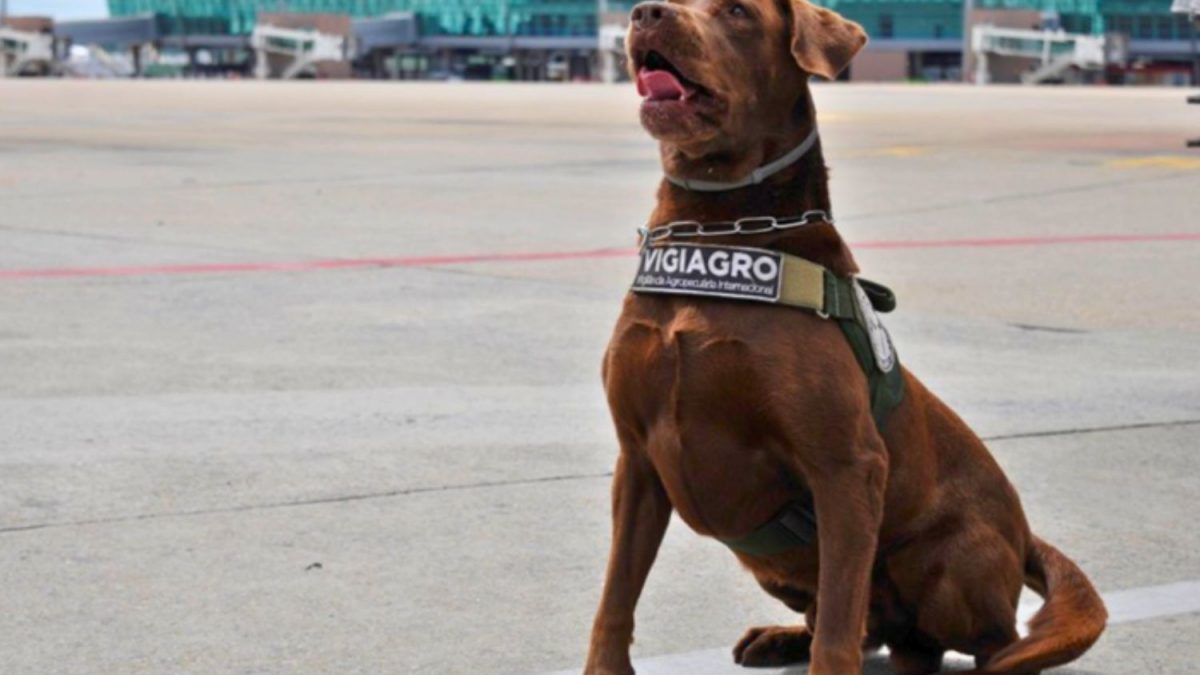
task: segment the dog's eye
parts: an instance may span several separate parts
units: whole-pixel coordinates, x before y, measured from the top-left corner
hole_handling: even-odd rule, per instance
[[[728,12],[731,15],[737,17],[745,17],[749,14],[745,6],[740,3],[734,3],[729,7]]]

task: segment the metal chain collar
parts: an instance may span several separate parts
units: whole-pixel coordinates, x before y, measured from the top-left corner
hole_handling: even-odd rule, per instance
[[[782,218],[770,216],[745,217],[732,221],[722,221],[706,223],[695,221],[674,221],[664,225],[651,228],[638,228],[638,233],[643,237],[643,245],[653,244],[673,238],[687,238],[766,234],[772,232],[790,230],[820,223],[833,224],[833,218],[824,210],[809,210],[799,216]]]

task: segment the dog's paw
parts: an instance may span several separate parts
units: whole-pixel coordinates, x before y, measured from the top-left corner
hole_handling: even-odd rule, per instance
[[[734,661],[742,666],[753,667],[768,667],[783,666],[808,661],[813,637],[806,627],[800,626],[751,627],[733,649]]]
[[[585,667],[582,675],[635,675],[635,672],[631,665],[617,668],[599,667]]]
[[[601,662],[603,659],[589,658],[583,670],[583,675],[635,675],[635,671],[631,664],[627,656],[626,657],[612,660],[607,662]]]

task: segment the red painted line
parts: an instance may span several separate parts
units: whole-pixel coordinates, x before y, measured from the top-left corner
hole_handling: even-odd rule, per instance
[[[86,277],[112,277],[280,271],[300,271],[369,268],[404,267],[423,267],[500,262],[533,262],[555,260],[588,259],[611,257],[628,257],[636,253],[636,248],[608,248],[578,251],[507,253],[490,254],[319,260],[287,262],[261,262],[108,267],[63,268],[0,270],[0,279]]]
[[[145,266],[52,268],[0,270],[0,279],[149,276],[282,271],[300,271],[400,267],[426,267],[476,264],[494,262],[535,262],[627,257],[634,255],[638,249],[632,247],[595,249],[572,251],[529,252],[459,255],[421,256],[300,261],[161,265]],[[864,241],[851,244],[851,249],[914,249],[1016,247],[1083,244],[1200,241],[1200,232],[1132,235],[1094,235],[926,240],[886,240]]]
[[[1120,235],[1094,235],[999,238],[926,240],[863,241],[851,244],[852,249],[876,248],[882,249],[927,248],[969,248],[1060,245],[1071,244],[1120,243],[1164,242],[1175,241],[1200,241],[1200,233],[1168,233],[1166,234]]]

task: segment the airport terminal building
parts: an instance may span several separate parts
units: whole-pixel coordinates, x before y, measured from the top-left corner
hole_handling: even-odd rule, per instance
[[[123,29],[157,50],[186,55],[185,71],[191,74],[242,72],[261,76],[370,77],[426,79],[599,80],[620,78],[621,41],[631,0],[108,0],[112,22],[125,22]],[[1187,15],[1171,13],[1168,0],[974,0],[966,11],[963,0],[816,0],[865,26],[873,40],[843,77],[858,81],[944,80],[1193,84],[1191,63],[1195,25]],[[70,44],[106,44],[100,22],[66,22],[61,30]],[[330,36],[325,43],[311,43],[304,31]],[[310,50],[308,61],[295,67],[295,54]]]

